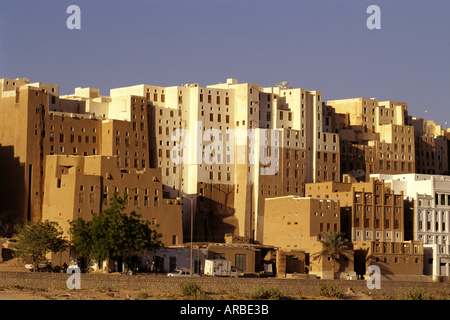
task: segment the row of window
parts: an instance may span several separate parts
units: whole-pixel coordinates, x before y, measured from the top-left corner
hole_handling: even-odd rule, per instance
[[[420,220],[422,221],[419,221],[419,230],[422,231],[428,231],[445,232],[446,230],[446,223],[444,222],[435,222],[435,228],[436,229],[432,230],[432,223],[431,221],[427,221],[426,225],[426,229],[424,228],[425,226],[424,221]]]
[[[324,232],[325,231],[324,228],[324,224],[322,223],[320,223],[319,230],[320,232]],[[331,223],[327,223],[326,226],[326,232],[331,231]],[[338,232],[338,227],[336,223],[334,224],[333,225],[333,230],[334,232]]]
[[[381,227],[381,219],[375,219],[375,223],[373,227],[375,229],[379,229],[383,228],[386,229],[390,229],[391,227],[391,220],[389,219],[385,219],[384,221],[384,225],[385,226]],[[364,221],[364,228],[372,228],[371,225],[371,219],[369,218],[365,218]],[[393,228],[396,230],[401,229],[400,224],[400,220],[394,220],[394,223]],[[360,229],[361,225],[360,218],[355,218],[355,227]]]
[[[371,212],[372,210],[372,206],[365,206],[366,208],[366,212]],[[401,211],[401,209],[399,208],[393,208],[393,211],[395,211],[395,213],[400,213]],[[376,212],[380,212],[382,211],[382,207],[376,206],[378,207],[375,207]],[[356,211],[362,211],[362,206],[356,206]],[[385,207],[386,212],[389,213],[391,212],[391,207]]]
[[[372,236],[372,231],[367,231],[366,229],[365,234],[365,240],[371,240]],[[387,240],[392,240],[392,232],[388,231],[385,234],[386,241]],[[395,232],[395,241],[401,241],[401,233],[399,232]],[[357,241],[361,239],[361,231],[356,231],[356,239]],[[381,233],[379,232],[375,232],[375,238],[378,240],[382,239],[381,238]]]
[[[125,205],[131,205],[138,206],[143,204],[143,206],[150,206],[150,203],[152,203],[154,207],[158,207],[160,203],[159,198],[160,200],[159,196],[154,196],[152,202],[149,201],[151,201],[149,196],[144,196],[140,199],[144,199],[142,204],[140,204],[138,195],[133,195],[135,196],[130,197],[127,199],[125,199]],[[91,193],[87,194],[81,191],[78,195],[78,203],[81,204],[95,204],[95,193]],[[107,194],[104,194],[104,199],[108,199]]]
[[[379,169],[382,170],[386,169],[388,171],[392,170],[395,171],[409,172],[413,172],[413,163],[409,162],[408,163],[396,161],[386,161],[386,168],[384,165],[385,161],[381,160],[379,162]]]
[[[143,140],[141,144],[139,141],[140,140],[135,140],[134,143],[134,148],[139,148],[139,146],[142,146],[143,149],[147,149],[147,143],[144,141]],[[126,147],[131,147],[130,140],[129,138],[125,138],[124,141],[125,148]],[[120,137],[116,137],[115,142],[115,146],[120,146],[121,142],[121,138]]]
[[[222,122],[222,114],[218,113],[220,114],[217,114],[217,122]],[[212,122],[214,122],[214,113],[210,113],[209,121]],[[225,123],[230,123],[230,117],[231,116],[227,115],[225,117]],[[201,111],[201,115],[204,115],[203,111]]]
[[[70,152],[70,148],[68,151],[64,146],[60,146],[58,152],[61,153]],[[56,150],[54,145],[50,146],[50,155],[53,155]],[[92,149],[92,155],[96,155],[98,154],[98,150],[96,148]],[[72,153],[75,154],[79,153],[78,152],[78,148],[74,147],[72,149]],[[83,156],[87,156],[89,155],[88,152],[83,152]]]
[[[216,104],[219,105],[221,104],[221,96],[217,95],[215,101]],[[206,102],[210,104],[212,103],[213,99],[212,100],[212,95],[208,94],[207,96],[207,100]],[[204,95],[202,92],[199,97],[199,102],[205,102],[204,99]],[[227,95],[225,98],[225,105],[227,105],[227,107],[230,103],[229,97]],[[182,98],[181,95],[180,97]]]
[[[87,136],[89,135],[84,136],[84,140],[82,135],[78,135],[76,140],[74,134],[70,134],[69,138],[69,142],[72,143],[76,143],[74,142],[81,143],[88,143],[92,142],[93,144],[97,143],[97,136]],[[65,141],[65,134],[60,132],[59,137],[59,143],[64,143]],[[51,133],[50,131],[49,142],[55,142],[55,135],[52,131]],[[43,131],[43,135],[45,138],[45,131]]]
[[[146,160],[144,159],[136,159],[138,158],[132,159],[128,158],[124,158],[124,161],[123,166],[126,168],[132,167],[130,165],[131,162],[129,161],[132,160],[134,170],[135,169],[139,169],[139,161],[140,163],[141,161],[141,166],[140,168],[146,168]],[[119,167],[121,166],[120,161],[121,161],[121,157],[117,157],[117,164]]]
[[[323,159],[323,162],[326,163],[328,162],[329,156],[328,158],[328,153],[324,152],[317,152],[317,159],[319,160]],[[337,153],[331,153],[331,163],[337,163]]]

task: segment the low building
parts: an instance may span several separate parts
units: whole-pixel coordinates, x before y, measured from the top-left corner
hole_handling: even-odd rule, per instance
[[[263,272],[265,263],[273,263],[272,254],[275,250],[275,247],[271,246],[244,244],[210,244],[208,247],[208,259],[222,259],[231,261],[231,266],[237,270],[242,275],[246,275],[259,274]]]
[[[399,242],[404,241],[404,203],[402,191],[395,191],[383,182],[375,178],[371,178],[369,182],[358,182],[350,176],[344,175],[344,182],[328,182],[309,184],[306,185],[305,192],[308,197],[316,197],[340,199],[341,215],[341,229],[347,236],[350,241],[376,241]]]
[[[366,275],[367,268],[371,265],[377,265],[380,269],[381,277],[385,279],[389,279],[393,276],[419,276],[423,274],[423,247],[421,241],[392,242],[371,241],[353,241],[355,256],[355,270],[358,275]]]
[[[305,253],[303,266],[295,271],[300,273],[307,272],[322,278],[332,278],[331,271],[332,262],[330,257],[314,260],[311,255],[319,252],[323,249],[322,238],[321,234],[331,231],[337,232],[341,231],[340,220],[340,205],[338,199],[320,198],[303,198],[292,196],[288,196],[269,199],[266,199],[264,220],[264,245],[272,245],[286,251],[286,256],[295,256],[289,251],[296,252],[300,251]],[[336,272],[340,273],[353,271],[353,265],[352,261],[341,257],[336,266]],[[289,269],[294,266],[288,265]]]
[[[190,270],[191,264],[191,251],[189,243],[184,245],[172,246],[152,250],[145,253],[140,260],[144,273],[148,261],[150,265],[153,261],[158,269],[158,273],[167,273],[174,272],[177,270]],[[204,262],[208,254],[207,244],[200,244],[196,243],[192,249],[192,267],[194,273],[199,274],[204,270]]]

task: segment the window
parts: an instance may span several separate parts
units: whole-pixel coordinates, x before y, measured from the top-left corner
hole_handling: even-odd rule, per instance
[[[225,254],[223,253],[213,253],[213,259],[218,260],[225,260]]]

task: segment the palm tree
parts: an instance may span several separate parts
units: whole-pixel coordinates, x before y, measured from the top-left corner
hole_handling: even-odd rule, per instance
[[[332,276],[334,280],[335,268],[335,263],[342,255],[352,261],[353,251],[349,249],[345,244],[349,241],[344,238],[345,233],[339,232],[334,232],[330,230],[329,232],[323,235],[322,243],[323,245],[323,250],[312,255],[314,260],[321,259],[322,257],[326,257],[331,256],[332,262]]]

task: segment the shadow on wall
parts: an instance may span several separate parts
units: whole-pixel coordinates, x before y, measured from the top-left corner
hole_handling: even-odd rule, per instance
[[[25,196],[26,192],[25,187],[25,165],[19,162],[19,158],[14,156],[14,146],[0,146],[0,236],[10,236],[14,230],[14,226],[25,219],[26,215],[26,205]]]

